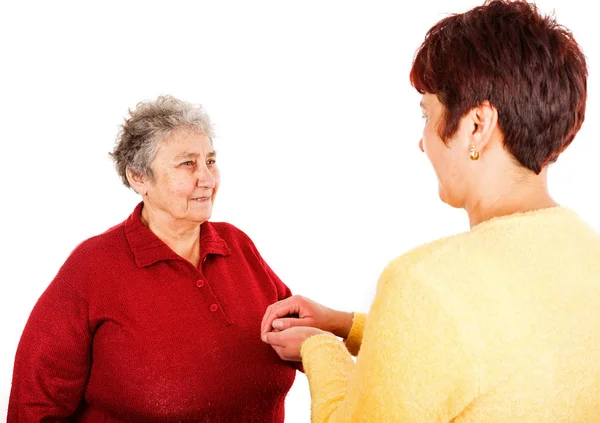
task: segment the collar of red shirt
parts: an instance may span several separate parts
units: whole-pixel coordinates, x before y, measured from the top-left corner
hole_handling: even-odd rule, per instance
[[[141,219],[141,212],[143,205],[143,201],[136,206],[133,212],[124,223],[125,233],[136,263],[137,267],[146,267],[163,260],[185,260],[171,249],[161,240],[147,227],[143,223]],[[215,254],[225,256],[231,255],[231,251],[225,241],[221,238],[212,224],[208,221],[201,224],[200,249],[201,255],[200,259],[202,260],[209,254]]]

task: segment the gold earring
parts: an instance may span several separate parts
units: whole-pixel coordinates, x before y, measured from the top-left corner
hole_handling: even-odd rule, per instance
[[[473,143],[470,148],[470,153],[469,155],[471,160],[475,160],[474,161],[479,159],[480,154],[479,152],[475,150],[475,147]]]

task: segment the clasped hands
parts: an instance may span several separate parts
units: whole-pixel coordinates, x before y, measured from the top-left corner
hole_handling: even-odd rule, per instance
[[[261,339],[266,343],[270,344],[277,353],[283,360],[294,361],[301,361],[300,349],[304,341],[313,335],[330,333],[341,338],[347,338],[352,325],[353,314],[331,309],[302,296],[296,295],[270,305],[267,309],[261,323]]]

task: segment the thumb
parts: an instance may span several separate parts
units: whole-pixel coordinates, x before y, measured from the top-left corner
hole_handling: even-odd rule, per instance
[[[296,318],[281,318],[273,321],[272,326],[273,328],[281,331],[287,329],[299,326],[309,326],[308,322],[304,319]]]
[[[262,341],[273,346],[283,346],[285,342],[282,342],[281,336],[281,332],[269,332],[263,335],[262,336]]]

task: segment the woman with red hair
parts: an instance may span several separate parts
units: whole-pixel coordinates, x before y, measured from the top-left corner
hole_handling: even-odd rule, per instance
[[[416,55],[410,75],[411,83],[423,95],[421,102],[425,123],[419,146],[430,161],[437,176],[441,201],[466,210],[472,230],[419,247],[391,262],[382,273],[369,315],[338,312],[297,296],[272,304],[263,318],[262,337],[286,360],[302,360],[311,388],[313,422],[583,422],[600,421],[600,236],[569,209],[557,204],[547,190],[547,168],[573,140],[584,120],[587,72],[585,57],[571,33],[526,1],[493,0],[462,14],[450,15],[430,29]]]

